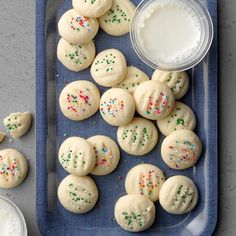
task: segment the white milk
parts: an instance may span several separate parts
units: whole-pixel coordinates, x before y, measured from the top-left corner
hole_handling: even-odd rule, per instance
[[[146,54],[155,61],[159,61],[161,63],[178,63],[190,57],[198,48],[200,42],[201,34],[200,20],[199,18],[192,8],[180,0],[157,0],[153,2],[143,10],[141,19],[139,20],[138,29],[138,37],[141,44],[141,47],[145,54]]]
[[[0,198],[0,235],[7,236],[24,236],[23,231],[23,227],[22,220],[20,215],[12,204],[6,200],[2,198]]]

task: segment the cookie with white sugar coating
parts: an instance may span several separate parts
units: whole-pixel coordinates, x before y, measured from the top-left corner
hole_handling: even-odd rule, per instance
[[[135,10],[135,5],[129,0],[113,0],[113,3],[111,9],[106,12],[105,14],[100,17],[99,18],[99,23],[101,28],[108,34],[114,36],[120,36],[125,34],[129,32],[130,26],[131,21]]]
[[[100,113],[103,119],[109,124],[115,126],[122,126],[128,124],[133,118],[135,111],[135,104],[133,98],[130,94],[130,93],[123,89],[117,88],[113,88],[108,90],[102,95],[100,103]]]
[[[58,44],[57,49],[57,57],[60,62],[68,69],[73,71],[78,72],[87,68],[92,64],[96,52],[94,43],[91,41],[85,44],[73,44],[69,43],[62,38],[61,38]]]
[[[69,175],[63,179],[58,188],[58,198],[63,207],[72,213],[81,214],[87,213],[89,211],[94,207],[97,201],[98,197],[98,190],[96,185],[92,178],[88,176],[79,177],[77,176]]]
[[[115,49],[108,49],[101,51],[95,58],[91,67],[91,74],[94,80],[100,85],[107,87],[114,86],[124,80],[126,73],[127,67],[126,60],[124,56],[119,50]]]
[[[139,232],[143,231],[147,229],[153,224],[155,217],[156,210],[154,205],[153,202],[144,196],[137,194],[131,194],[123,196],[116,202],[114,213],[116,221],[122,228],[128,231],[133,232]]]
[[[170,168],[182,170],[180,169],[186,169],[192,167],[198,160],[201,154],[202,150],[202,145],[200,140],[196,134],[193,131],[189,130],[177,130],[169,135],[164,139],[162,144],[161,147],[161,155],[163,160]]]
[[[15,112],[17,113],[12,113],[3,120],[4,125],[7,129],[8,133],[9,132],[13,138],[19,138],[21,137],[27,133],[31,125],[32,120],[32,116],[30,112]]]
[[[28,170],[28,163],[26,159],[23,154],[18,151],[14,149],[2,149],[4,150],[0,150],[0,188],[7,188],[5,189],[13,188],[21,184],[24,180],[27,174]]]
[[[191,179],[185,176],[177,175],[179,176],[173,176],[167,179],[162,186],[161,190],[160,191],[159,201],[164,210],[172,214],[184,214],[194,209],[197,204],[198,200],[198,191],[196,186]]]
[[[85,17],[77,13],[74,9],[70,9],[62,15],[58,23],[58,30],[61,37],[69,43],[76,44],[84,44],[90,42],[95,36],[96,35],[99,28],[99,24],[96,18],[93,18]]]

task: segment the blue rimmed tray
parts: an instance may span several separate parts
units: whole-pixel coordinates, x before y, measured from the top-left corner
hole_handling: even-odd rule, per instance
[[[37,100],[36,131],[37,153],[37,200],[36,204],[38,224],[42,235],[96,235],[96,236],[105,235],[132,235],[120,228],[113,219],[113,208],[116,201],[120,196],[125,194],[124,183],[124,178],[131,167],[142,162],[155,164],[164,170],[166,176],[181,174],[188,176],[194,180],[198,187],[200,195],[200,200],[196,209],[189,214],[177,216],[169,214],[163,211],[157,202],[157,212],[156,221],[150,229],[138,234],[149,235],[208,235],[214,231],[217,219],[217,85],[217,0],[211,0],[203,1],[209,10],[213,19],[215,34],[213,44],[209,53],[203,61],[189,72],[191,80],[189,91],[182,101],[192,107],[197,117],[197,127],[196,132],[203,142],[203,154],[195,167],[184,171],[170,170],[162,161],[160,155],[160,145],[163,139],[161,135],[158,144],[154,150],[142,158],[131,157],[122,151],[119,166],[113,173],[107,176],[93,177],[98,185],[100,196],[99,201],[94,210],[84,215],[77,215],[70,213],[63,208],[57,200],[56,193],[58,184],[67,174],[57,162],[57,151],[59,146],[67,136],[81,136],[87,138],[96,134],[105,134],[116,140],[116,128],[108,125],[103,121],[98,113],[94,116],[84,121],[74,122],[65,118],[60,111],[58,104],[58,96],[66,83],[79,79],[87,79],[93,82],[88,69],[78,73],[70,72],[56,60],[56,46],[58,41],[57,26],[57,21],[64,12],[71,7],[71,0],[37,0],[36,8],[37,74],[37,82],[36,86]],[[153,70],[141,62],[135,54],[128,35],[120,37],[112,37],[100,31],[95,39],[97,52],[107,48],[116,48],[122,51],[126,57],[128,64],[136,66],[151,75]],[[102,94],[105,89],[98,86]],[[139,0],[132,1],[137,4]]]

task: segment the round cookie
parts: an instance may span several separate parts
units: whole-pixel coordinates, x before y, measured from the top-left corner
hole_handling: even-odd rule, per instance
[[[18,151],[14,149],[4,149],[0,150],[0,188],[7,188],[5,189],[13,188],[17,186],[22,183],[26,176],[28,171],[28,164],[26,158]]]
[[[158,138],[158,133],[156,128],[152,122],[143,118],[135,117],[134,118],[129,124],[119,127],[117,131],[117,136],[118,142],[120,146],[123,150],[129,154],[134,155],[144,155],[151,151],[155,146],[157,144]]]
[[[124,56],[119,50],[115,49],[108,49],[99,53],[95,58],[91,67],[91,74],[94,80],[100,85],[107,87],[115,86],[123,80],[125,76],[127,68],[126,60]]]
[[[62,38],[61,38],[58,44],[57,51],[57,57],[60,62],[68,69],[73,71],[78,72],[87,68],[92,64],[96,52],[94,43],[92,41],[88,43],[84,44],[76,44],[74,45],[69,43]]]
[[[143,231],[147,229],[153,224],[155,217],[155,207],[152,201],[151,201],[147,198],[141,195],[133,194],[122,196],[117,202],[116,201],[114,213],[116,221],[122,228],[128,231],[133,232],[138,232]]]
[[[81,176],[85,175],[91,172],[94,168],[96,159],[95,158],[95,153],[93,148],[91,144],[86,140],[82,138],[78,137],[70,137],[65,140],[61,145],[59,151],[59,160],[64,169],[69,172],[69,173],[74,175]]]
[[[95,183],[91,177],[87,176],[80,177],[71,175],[69,175],[63,179],[58,188],[58,198],[63,207],[69,211],[75,213],[80,214],[85,213],[91,210],[95,205],[97,201],[98,197],[98,192],[97,187]]]
[[[152,80],[156,80],[160,82],[165,83],[171,90],[173,92],[176,99],[180,99],[181,98],[186,94],[189,87],[189,80],[188,75],[185,71],[179,72],[162,71],[157,69],[157,70],[153,73]]]
[[[125,187],[127,194],[140,194],[146,197],[152,201],[155,202],[159,199],[159,193],[163,183],[164,183],[165,179],[164,175],[162,171],[162,170],[155,166],[150,164],[139,164],[132,168],[128,173],[125,180]]]
[[[166,136],[177,130],[181,130],[183,129],[190,130],[194,130],[196,126],[196,120],[194,112],[191,109],[191,108],[184,104],[180,102],[176,102],[175,105],[175,106],[171,113],[166,117],[158,121],[157,122],[158,127],[162,133],[163,134]]]
[[[148,76],[142,71],[139,69],[135,67],[131,66],[132,67],[127,67],[126,75],[125,76],[124,80],[114,87],[117,87],[125,89],[133,95],[134,92],[137,87],[138,86],[142,83],[149,80]]]
[[[157,81],[149,81],[145,82],[138,86],[134,93],[134,98],[136,106],[136,109],[139,114],[144,117],[153,120],[159,120],[165,118],[172,110],[175,104],[175,101],[174,96],[170,89],[165,85],[164,84]]]
[[[12,113],[3,120],[4,125],[7,129],[7,130],[13,138],[19,138],[26,134],[30,128],[32,119],[32,116],[30,112],[15,112],[17,113]]]
[[[98,135],[91,137],[87,140],[94,148],[96,159],[95,167],[94,168],[91,173],[91,174],[96,175],[106,175],[110,173],[117,167],[120,157],[120,152],[118,147],[116,143],[110,138],[106,136],[101,135]]]
[[[84,44],[89,42],[94,38],[97,33],[99,26],[98,22],[96,18],[90,18],[79,15],[74,9],[69,10],[63,14],[58,23],[58,29],[60,36],[64,39],[69,43],[76,44]]]
[[[100,93],[97,87],[92,83],[88,81],[83,80],[79,80],[71,83],[65,86],[65,87],[62,91],[59,98],[59,103],[62,113],[68,118],[72,120],[78,121],[86,119],[95,114],[99,107],[100,95]]]
[[[132,19],[133,14],[135,10],[135,5],[129,0],[113,0],[113,3],[111,9],[106,12],[105,14],[100,17],[99,18],[99,23],[101,28],[108,34],[114,36],[120,36],[125,34],[129,32],[130,27],[130,23]]]
[[[135,111],[135,104],[133,98],[126,90],[118,88],[113,88],[108,90],[102,95],[100,103],[100,112],[102,116],[103,119],[109,124],[115,126],[120,126],[128,124],[132,119],[134,115]]]
[[[96,18],[99,17],[104,14],[111,8],[112,4],[112,0],[72,0],[72,4],[74,9],[81,15],[88,17],[92,17]]]
[[[183,214],[188,212],[192,210],[196,205],[198,201],[198,191],[195,185],[192,180],[185,176],[177,175],[179,176],[174,176],[167,179],[162,186],[161,191],[160,189],[159,201],[164,210],[170,213],[175,214]]]
[[[164,139],[162,144],[161,147],[161,153],[163,161],[171,168],[176,169],[185,169],[191,167],[196,163],[199,158],[201,154],[202,149],[202,145],[201,142],[198,137],[193,131],[187,130],[177,130],[169,135]]]

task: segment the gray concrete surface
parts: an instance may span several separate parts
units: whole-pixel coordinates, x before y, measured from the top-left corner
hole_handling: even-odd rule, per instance
[[[235,103],[236,99],[236,14],[236,0],[219,0],[219,17],[220,47],[219,51],[220,79],[219,86],[220,98],[219,102],[220,106],[219,119],[220,123],[219,136],[220,152],[219,159],[219,210],[218,223],[215,235],[220,236],[229,236],[236,235],[236,226],[235,222],[236,216],[236,143],[236,107]],[[0,121],[11,112],[28,110],[35,113],[35,2],[31,0],[0,0]],[[19,140],[11,142],[11,138],[6,138],[4,143],[0,144],[0,148],[11,147],[19,149],[29,158],[30,170],[29,174],[25,182],[19,187],[13,190],[0,190],[0,194],[5,195],[14,201],[20,208],[25,216],[27,223],[30,236],[35,236],[39,235],[37,228],[35,216],[35,141],[34,124],[30,132],[23,138]],[[0,129],[3,130],[2,122],[0,122]]]

